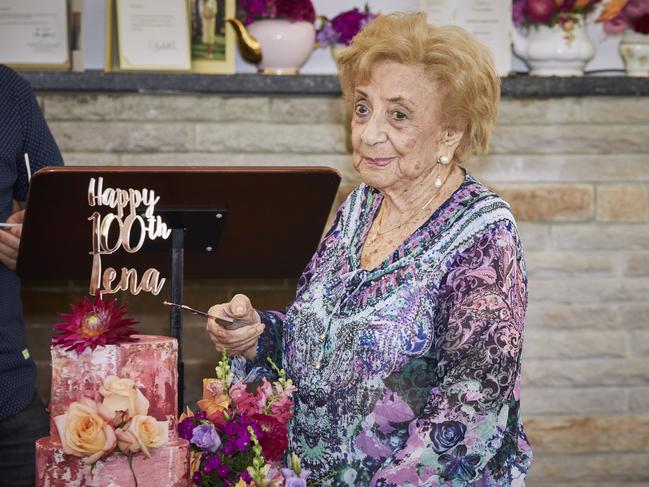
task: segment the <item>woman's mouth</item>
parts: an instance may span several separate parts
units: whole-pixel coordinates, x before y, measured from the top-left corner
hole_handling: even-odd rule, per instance
[[[365,161],[371,166],[382,167],[387,166],[391,161],[395,159],[394,157],[386,157],[376,158],[364,157]]]

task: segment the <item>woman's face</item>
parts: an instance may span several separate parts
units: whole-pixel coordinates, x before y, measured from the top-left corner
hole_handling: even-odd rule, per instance
[[[356,87],[353,96],[353,114],[351,126],[353,153],[353,165],[364,182],[380,190],[403,190],[430,177],[430,173],[440,155],[453,156],[442,142],[446,139],[440,120],[440,97],[436,85],[426,77],[423,67],[406,65],[384,59],[373,66],[369,83]]]

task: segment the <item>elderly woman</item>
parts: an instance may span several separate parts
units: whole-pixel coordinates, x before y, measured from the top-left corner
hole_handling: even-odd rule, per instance
[[[228,332],[211,320],[206,325],[215,346],[246,357],[251,365],[263,364],[268,356],[282,363],[298,388],[291,432],[291,447],[315,477],[331,485],[422,486],[521,486],[531,462],[531,451],[520,420],[519,405],[522,334],[527,295],[525,269],[520,241],[509,205],[467,173],[460,165],[472,153],[486,152],[499,103],[499,82],[487,50],[460,28],[429,26],[422,13],[383,15],[364,29],[338,59],[344,96],[352,112],[353,164],[363,182],[346,200],[299,281],[296,297],[286,314],[256,311],[246,296],[237,295],[228,303],[211,307],[212,314],[243,319],[251,325]]]

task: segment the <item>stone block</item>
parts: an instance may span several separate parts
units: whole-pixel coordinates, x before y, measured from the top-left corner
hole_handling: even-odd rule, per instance
[[[639,328],[646,329],[647,325],[649,322],[649,304],[645,303],[641,304],[637,304],[628,304],[621,308],[619,311],[621,323],[625,324],[629,328]]]
[[[579,277],[575,278],[538,279],[540,278],[529,279],[529,292],[530,300],[557,303],[594,303],[598,302],[635,301],[646,302],[649,297],[649,280],[642,278],[626,278]]]
[[[519,184],[515,185],[497,185],[494,189],[511,205],[512,211],[518,221],[585,221],[592,218],[594,205],[594,193],[592,185],[578,184],[571,185],[529,184]]]
[[[599,182],[629,182],[636,183],[649,181],[649,173],[646,169],[649,157],[645,154],[530,154],[523,151],[519,154],[494,154],[470,159],[464,166],[474,175],[485,182],[500,183],[575,183],[582,183],[586,181]]]
[[[625,252],[623,257],[624,261],[624,274],[630,276],[649,276],[649,252],[644,252],[638,251],[636,252]]]
[[[579,250],[646,250],[649,239],[649,225],[629,224],[569,224],[552,226],[550,232],[553,245],[556,249]]]
[[[191,124],[170,123],[160,124],[125,122],[117,122],[108,124],[99,122],[57,122],[49,124],[58,145],[63,152],[157,152],[188,151],[193,149],[194,143],[194,128]]]
[[[649,109],[647,103],[642,103],[632,97],[565,97],[561,98],[539,99],[527,99],[505,98],[501,101],[498,120],[498,124],[566,124],[571,125],[577,123],[593,124],[604,123],[618,123],[622,124],[637,123],[649,123]]]
[[[45,117],[49,122],[54,121],[72,120],[83,121],[105,121],[108,123],[113,120],[118,112],[117,108],[119,104],[120,97],[114,95],[92,94],[79,94],[69,95],[48,94],[43,97],[43,109]]]
[[[649,463],[649,453],[600,453],[568,454],[564,453],[550,454],[540,454],[536,456],[531,472],[530,478],[534,477],[554,485],[559,482],[565,482],[575,485],[579,482],[602,482],[605,486],[620,485],[628,485],[628,482],[649,482],[649,471],[646,467]]]
[[[524,356],[531,359],[550,358],[556,359],[561,358],[571,359],[580,358],[622,358],[627,356],[628,352],[627,340],[628,336],[625,331],[591,331],[587,330],[567,331],[547,330],[526,330],[524,338]]]
[[[112,153],[95,152],[83,153],[67,152],[62,154],[63,159],[66,166],[118,166],[120,163],[119,155]]]
[[[642,185],[636,185],[627,184],[625,185],[597,185],[597,220],[605,222],[646,222],[649,217],[649,187]]]
[[[572,415],[607,414],[627,414],[629,405],[628,390],[622,387],[535,387],[524,385],[521,394],[521,408],[524,424],[528,416],[539,415]],[[526,362],[523,362],[523,369],[526,369]]]
[[[197,129],[197,149],[201,151],[216,152],[239,152],[300,153],[345,153],[345,135],[343,127],[338,125],[316,124],[301,124],[297,125],[281,124],[264,124],[238,123],[236,124],[198,124]]]
[[[636,355],[649,356],[649,323],[647,323],[645,329],[634,331],[632,336],[633,350]]]
[[[550,226],[542,223],[523,222],[517,225],[523,247],[526,250],[543,250],[550,246]]]
[[[236,123],[248,121],[270,121],[270,102],[268,98],[264,97],[225,97],[223,100],[222,109],[220,115],[220,120]]]
[[[649,358],[640,357],[638,358],[610,359],[606,358],[573,360],[558,360],[528,359],[524,364],[522,371],[523,384],[532,387],[594,387],[609,386],[613,387],[632,386],[644,386],[649,385]]]
[[[526,329],[534,329],[543,328],[569,330],[584,329],[598,329],[607,330],[628,328],[623,324],[635,322],[635,318],[629,315],[628,310],[625,316],[622,315],[620,307],[616,305],[585,303],[573,304],[543,303],[532,299],[528,305],[526,316]]]
[[[315,123],[338,124],[344,124],[346,119],[344,103],[341,98],[287,97],[277,97],[270,100],[270,118],[272,122],[289,123],[293,124],[298,123]]]
[[[649,414],[649,387],[634,387],[629,389],[629,408],[633,413],[642,414]]]
[[[121,165],[127,166],[132,165],[144,165],[149,166],[158,165],[197,166],[318,166],[332,167],[339,172],[344,182],[357,179],[357,174],[352,167],[348,155],[327,153],[319,154],[261,153],[227,153],[187,152],[185,153],[161,153],[123,154],[119,155]]]
[[[122,95],[115,99],[116,110],[115,119],[122,121],[171,121],[175,122],[186,121],[217,121],[223,119],[223,98],[215,96],[201,95],[139,95]]]
[[[497,125],[492,139],[491,154],[605,154],[624,153],[649,153],[649,138],[647,134],[649,126],[645,125],[623,125],[607,124],[597,125],[575,124],[567,128],[561,125],[519,125],[513,126]]]
[[[562,277],[605,276],[612,276],[620,266],[617,261],[619,256],[612,252],[590,252],[586,253],[565,251],[558,252],[550,251],[525,251],[525,258],[528,275],[533,278]]]
[[[649,452],[649,417],[634,415],[604,415],[602,416],[568,416],[546,417],[541,416],[525,418],[525,430],[535,453],[568,453],[619,452]]]

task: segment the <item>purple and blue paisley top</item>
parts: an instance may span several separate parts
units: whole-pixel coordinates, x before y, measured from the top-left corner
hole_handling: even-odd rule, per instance
[[[527,282],[520,240],[508,204],[468,174],[463,183],[443,205],[378,267],[370,271],[359,267],[363,244],[381,203],[383,195],[363,183],[354,190],[338,212],[335,220],[300,279],[295,300],[284,315],[274,312],[259,313],[267,326],[259,341],[256,361],[261,366],[268,356],[281,363],[298,388],[290,440],[291,449],[323,485],[350,486],[522,486],[533,456],[520,419],[519,406],[522,335],[527,296]]]

